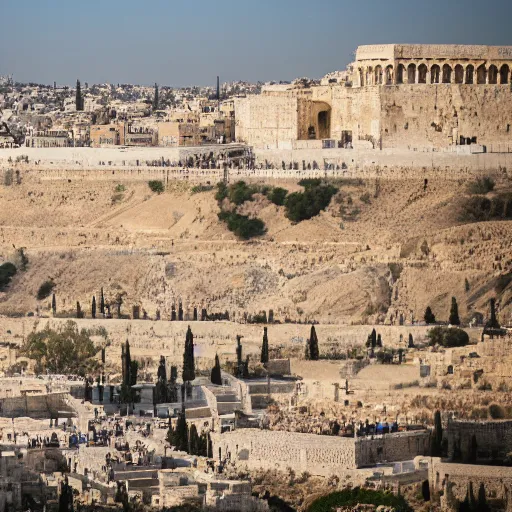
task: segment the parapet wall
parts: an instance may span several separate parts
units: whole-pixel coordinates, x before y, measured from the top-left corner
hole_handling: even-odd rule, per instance
[[[66,413],[61,416],[71,417],[76,414],[66,399],[68,395],[64,393],[54,393],[56,394],[26,396],[6,398],[0,400],[0,416],[10,418],[27,417],[37,419],[58,418],[60,413]]]

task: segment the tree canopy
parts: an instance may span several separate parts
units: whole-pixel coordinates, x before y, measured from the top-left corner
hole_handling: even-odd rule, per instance
[[[74,321],[69,321],[55,330],[47,326],[44,330],[30,333],[21,349],[21,353],[27,357],[36,360],[36,372],[41,373],[48,371],[57,374],[76,374],[84,376],[95,371],[98,365],[95,356],[99,350],[94,344],[90,337],[90,333],[85,329],[79,330],[77,325]]]

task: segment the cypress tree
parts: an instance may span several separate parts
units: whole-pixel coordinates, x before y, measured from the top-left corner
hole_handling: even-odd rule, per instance
[[[77,319],[80,319],[82,316],[81,307],[79,301],[77,301],[76,308],[76,315]]]
[[[476,510],[479,512],[487,512],[489,509],[486,498],[486,493],[484,483],[483,485],[483,481],[480,485],[478,493],[477,506]]]
[[[81,91],[81,85],[79,80],[77,80],[76,87],[76,97],[75,102],[77,111],[83,111],[84,109],[84,105],[82,96]]]
[[[422,496],[424,501],[426,502],[430,501],[430,490],[429,483],[428,479],[426,480],[424,480],[422,484]]]
[[[431,306],[428,306],[425,311],[424,315],[424,319],[426,324],[432,324],[436,323],[436,319],[430,307]]]
[[[375,348],[377,345],[377,334],[375,329],[373,329],[371,333],[371,344],[372,348]]]
[[[491,329],[500,329],[501,327],[496,317],[495,303],[496,303],[495,299],[493,298],[491,299],[490,300],[490,318],[485,327]]]
[[[157,83],[155,83],[154,90],[153,106],[153,110],[158,110],[159,104],[159,91]]]
[[[174,439],[174,445],[177,450],[187,452],[188,454],[189,448],[189,442],[188,429],[184,411],[182,411],[179,415],[176,428],[173,439]]]
[[[96,299],[94,295],[92,299],[91,312],[92,318],[95,319],[96,317]]]
[[[383,345],[382,342],[381,334],[379,333],[377,337],[376,344],[377,347],[381,347],[381,349]]]
[[[477,453],[478,447],[476,437],[473,433],[471,440],[468,458],[468,462],[471,463],[476,463],[477,459]]]
[[[431,456],[436,457],[441,457],[442,453],[443,427],[442,429],[441,415],[439,410],[436,410],[434,417],[434,430],[432,435],[431,448]]]
[[[193,334],[189,325],[186,336],[183,365],[183,372],[182,377],[184,382],[195,380],[194,346],[193,341]]]
[[[460,325],[460,320],[458,310],[458,305],[455,297],[452,297],[451,304],[449,320],[449,324],[454,325]]]
[[[264,364],[268,363],[269,359],[269,347],[268,342],[267,327],[264,327],[263,341],[262,343],[261,356],[260,360],[262,364]]]
[[[56,296],[54,292],[52,295],[52,308],[53,314],[56,314]]]
[[[192,455],[200,455],[200,439],[195,424],[192,424],[192,425],[190,429],[190,449],[189,453]]]
[[[105,304],[104,297],[103,288],[101,288],[100,297],[100,313],[103,314],[105,313]]]
[[[412,333],[409,333],[408,342],[408,348],[414,348],[414,342]]]
[[[222,385],[222,380],[220,363],[219,359],[218,354],[216,354],[215,359],[215,364],[211,371],[211,380],[212,384],[221,385]]]
[[[310,360],[318,360],[319,358],[319,354],[318,339],[316,333],[316,331],[314,325],[312,325],[311,330],[309,342],[309,356]]]

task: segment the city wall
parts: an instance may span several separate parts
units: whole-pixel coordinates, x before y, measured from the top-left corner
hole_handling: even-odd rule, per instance
[[[373,438],[351,438],[253,429],[240,429],[212,436],[213,442],[213,452],[216,457],[227,458],[252,468],[274,469],[285,470],[290,467],[297,471],[307,471],[315,475],[328,476],[340,472],[374,465],[379,462],[410,460],[428,451],[429,435],[427,431],[379,436]]]

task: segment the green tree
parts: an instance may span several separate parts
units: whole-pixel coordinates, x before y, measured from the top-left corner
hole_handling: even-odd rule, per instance
[[[408,342],[408,348],[414,348],[414,341],[412,333],[409,333]]]
[[[436,326],[428,331],[427,336],[429,339],[429,345],[432,346],[437,345],[449,348],[465,346],[469,344],[469,335],[462,329],[452,327],[452,328],[440,326]]]
[[[76,85],[76,95],[75,99],[76,111],[83,111],[84,109],[84,105],[83,98],[81,92],[81,85],[79,80],[77,80]]]
[[[264,327],[263,341],[262,342],[261,355],[260,360],[262,364],[264,364],[268,363],[269,359],[269,347],[267,331],[267,327]]]
[[[94,320],[96,317],[96,299],[94,295],[92,299],[91,311],[91,315]]]
[[[318,339],[314,325],[312,325],[310,335],[310,337],[308,341],[308,347],[309,359],[312,360],[318,360],[319,358],[319,352]]]
[[[268,197],[271,202],[278,206],[280,206],[284,205],[285,200],[288,193],[288,190],[285,189],[280,187],[273,187]]]
[[[56,313],[56,297],[55,293],[53,293],[52,298],[52,309],[54,316]]]
[[[16,274],[17,270],[14,264],[10,263],[11,262],[7,262],[0,265],[0,291],[3,291],[9,284],[13,276]]]
[[[104,296],[103,287],[101,288],[100,297],[100,313],[103,314],[105,313],[105,303]]]
[[[218,385],[222,385],[222,383],[221,368],[219,359],[218,354],[216,354],[215,359],[215,364],[211,371],[211,380],[212,384]]]
[[[98,351],[90,337],[90,333],[86,329],[79,330],[77,325],[74,321],[69,321],[55,330],[47,326],[44,330],[30,333],[21,349],[21,353],[27,357],[36,360],[36,373],[43,373],[47,371],[57,374],[76,374],[85,376],[97,370],[99,364],[95,358]]]
[[[288,195],[285,200],[284,205],[286,209],[286,217],[293,222],[298,222],[309,219],[317,215],[328,206],[333,195],[337,193],[337,189],[331,185],[325,185],[321,184],[319,185],[307,186],[305,192],[295,192]]]
[[[158,180],[151,180],[147,183],[152,192],[154,192],[160,194],[164,192],[164,185],[162,181]]]
[[[490,300],[490,318],[488,322],[486,323],[485,327],[488,329],[500,329],[501,327],[497,319],[496,314],[496,301],[493,297]]]
[[[483,482],[482,482],[479,487],[477,503],[477,508],[475,509],[479,512],[485,512],[489,511],[489,506],[487,502],[486,495],[485,487]]]
[[[190,429],[190,433],[189,438],[190,449],[189,453],[192,455],[200,455],[200,439],[195,424],[192,424]]]
[[[73,488],[69,484],[68,479],[66,476],[64,480],[61,484],[58,508],[58,512],[73,512],[74,509],[73,504]]]
[[[460,321],[458,310],[458,305],[455,297],[452,297],[451,304],[449,320],[449,324],[458,326],[461,322]]]
[[[159,91],[157,83],[155,83],[154,88],[154,92],[153,105],[153,110],[158,110],[159,106]]]
[[[436,410],[434,417],[434,428],[431,440],[431,456],[436,457],[442,457],[443,429],[441,419],[441,414],[439,410]]]
[[[426,502],[430,501],[430,490],[429,483],[428,479],[422,482],[422,496],[424,501]]]
[[[376,343],[376,347],[378,347],[382,348],[383,346],[382,338],[380,332],[377,336]]]
[[[477,459],[478,446],[477,443],[476,436],[473,434],[471,438],[470,447],[469,446],[468,462],[471,463],[476,463]]]
[[[183,451],[188,453],[189,449],[189,443],[188,428],[186,420],[184,411],[181,411],[178,417],[176,429],[173,433],[171,438],[171,442],[172,446],[175,446],[178,451]]]
[[[425,311],[424,318],[426,324],[432,324],[436,323],[436,318],[431,309],[430,306],[428,306]]]
[[[186,335],[184,355],[183,364],[183,370],[182,377],[184,382],[191,381],[195,380],[195,372],[194,351],[193,334],[190,327],[189,325]]]

